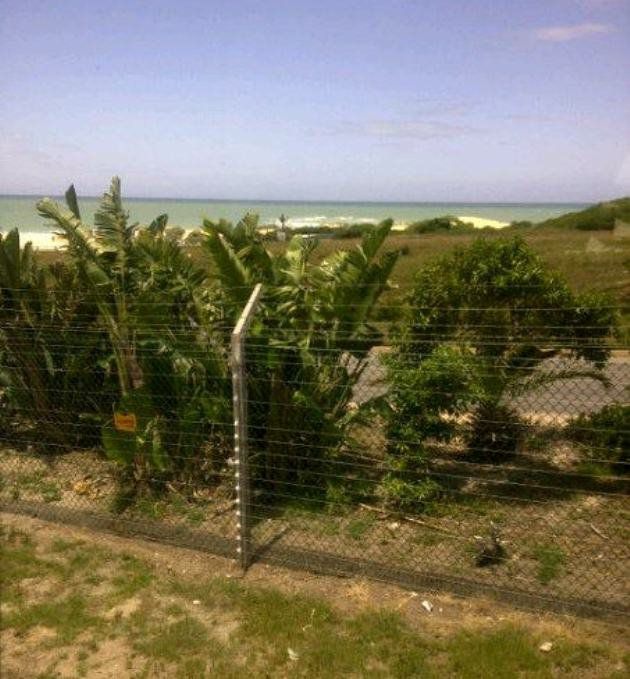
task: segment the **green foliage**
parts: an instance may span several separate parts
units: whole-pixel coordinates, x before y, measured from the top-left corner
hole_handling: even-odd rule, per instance
[[[551,544],[537,545],[533,551],[533,556],[538,562],[537,577],[542,584],[547,584],[560,575],[561,569],[566,560],[566,555],[562,549],[555,545]]]
[[[541,222],[537,226],[583,230],[587,231],[612,230],[617,219],[630,224],[630,197],[624,197],[615,200],[596,204],[581,211],[570,213]]]
[[[95,433],[93,424],[104,410],[111,387],[105,371],[99,362],[103,352],[105,336],[98,327],[92,327],[97,315],[97,308],[82,294],[77,268],[60,263],[45,267],[40,265],[30,243],[21,246],[19,232],[14,230],[0,237],[0,353],[1,358],[0,381],[7,409],[13,411],[16,419],[23,421],[30,418],[37,423],[43,445],[60,446],[93,442]],[[77,332],[84,327],[86,332]]]
[[[592,458],[598,462],[603,459],[607,460],[615,472],[626,474],[630,473],[630,405],[612,404],[595,413],[589,414],[583,414],[574,419],[567,428],[567,434],[574,440],[587,446],[587,459]]]
[[[511,679],[518,676],[545,676],[544,670],[548,667],[549,661],[538,651],[534,642],[526,633],[516,627],[506,626],[490,633],[471,632],[460,634],[448,643],[450,665],[453,675],[465,679],[484,679],[490,676],[500,679]]]
[[[339,453],[349,425],[358,416],[349,411],[352,391],[367,363],[367,353],[379,340],[381,333],[370,323],[378,300],[388,285],[388,280],[398,255],[392,252],[380,253],[392,224],[391,219],[366,231],[360,244],[352,250],[336,252],[314,264],[318,241],[294,235],[285,253],[272,254],[256,232],[256,219],[248,216],[237,225],[205,222],[204,227],[208,237],[206,245],[217,269],[228,316],[235,320],[256,283],[266,283],[266,295],[257,314],[260,321],[251,329],[251,352],[256,358],[250,367],[250,397],[255,406],[249,409],[259,452],[256,473],[262,486],[271,489],[286,484],[307,484],[323,492],[326,477],[320,473],[328,457]]]
[[[374,223],[366,222],[364,223],[356,223],[338,228],[334,228],[331,232],[333,239],[344,239],[361,238],[375,229]]]
[[[606,299],[595,294],[574,294],[559,276],[547,270],[541,259],[532,252],[521,238],[491,240],[479,239],[467,248],[458,248],[423,267],[417,275],[414,288],[409,298],[409,311],[398,341],[397,361],[411,370],[422,367],[441,343],[460,347],[461,354],[471,364],[467,373],[473,376],[475,406],[471,408],[471,398],[458,400],[465,407],[451,406],[448,411],[462,414],[472,410],[473,418],[469,432],[469,444],[472,453],[484,458],[498,459],[514,450],[519,439],[521,428],[516,415],[508,405],[511,399],[556,380],[579,376],[586,376],[603,379],[599,371],[609,356],[608,339],[615,328],[616,318]],[[561,353],[565,356],[586,362],[577,368],[534,371],[545,361]],[[416,439],[434,435],[431,429],[419,426]],[[449,381],[448,369],[445,365],[445,386]],[[448,391],[437,387],[435,391]]]
[[[409,225],[405,231],[407,233],[423,234],[447,232],[451,233],[469,233],[473,231],[474,227],[458,218],[450,215],[427,219],[415,222]]]
[[[420,511],[439,496],[440,485],[430,477],[429,463],[431,454],[431,443],[449,440],[456,431],[455,415],[469,409],[480,397],[475,366],[468,350],[438,345],[419,365],[399,353],[385,359],[391,389],[385,401],[388,445],[384,463],[386,470],[377,492],[387,506]]]
[[[105,335],[107,348],[100,359],[117,379],[118,386],[109,403],[109,415],[102,428],[102,442],[107,455],[120,464],[133,469],[136,480],[153,482],[162,478],[163,473],[199,469],[199,461],[206,472],[214,461],[206,459],[208,442],[216,443],[220,453],[213,455],[219,461],[225,457],[230,400],[226,361],[221,336],[212,327],[219,314],[212,302],[205,271],[194,264],[182,249],[180,234],[169,232],[167,215],[160,215],[145,230],[130,222],[122,203],[119,179],[114,178],[95,215],[93,228],[80,221],[76,198],[72,187],[68,192],[69,211],[46,198],[38,203],[39,214],[55,222],[65,240],[67,251],[77,276],[76,287],[95,309],[94,316],[81,324],[87,337],[96,327]],[[135,432],[117,431],[111,419],[112,411],[135,414],[137,426]]]

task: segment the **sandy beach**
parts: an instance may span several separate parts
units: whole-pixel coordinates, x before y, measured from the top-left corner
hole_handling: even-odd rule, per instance
[[[509,226],[509,222],[501,221],[484,217],[468,216],[458,216],[458,219],[465,223],[470,223],[476,228],[483,228],[488,227],[497,229],[504,228]]]

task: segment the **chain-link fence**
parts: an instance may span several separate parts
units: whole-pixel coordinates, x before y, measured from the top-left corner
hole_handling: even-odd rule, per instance
[[[626,617],[630,609],[629,487],[630,451],[630,359],[627,345],[612,335],[600,336],[585,322],[569,331],[561,318],[533,326],[529,309],[511,310],[509,328],[490,306],[472,322],[419,324],[411,335],[382,320],[358,335],[349,320],[322,331],[306,319],[282,326],[258,311],[252,298],[229,345],[233,322],[213,323],[213,336],[184,318],[143,321],[151,334],[122,338],[118,356],[107,356],[105,330],[82,311],[84,323],[59,328],[40,324],[37,334],[6,316],[1,327],[0,373],[3,377],[0,446],[1,500],[5,509],[148,536],[229,556],[246,565],[263,561],[335,574],[361,574],[414,587],[495,595],[531,606],[560,608]],[[129,374],[129,386],[117,383],[116,359]],[[393,311],[382,305],[382,319]]]

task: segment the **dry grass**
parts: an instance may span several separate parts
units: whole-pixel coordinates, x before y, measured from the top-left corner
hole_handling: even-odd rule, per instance
[[[3,677],[238,677],[244,673],[272,677],[488,677],[558,677],[625,677],[630,659],[623,629],[589,622],[521,614],[479,599],[462,602],[424,592],[413,594],[377,583],[298,575],[255,566],[243,580],[235,578],[227,561],[165,546],[101,535],[26,518],[4,515],[2,541],[3,586],[1,592]],[[420,603],[427,597],[435,604],[431,614]],[[553,644],[548,652],[539,650],[542,642]]]

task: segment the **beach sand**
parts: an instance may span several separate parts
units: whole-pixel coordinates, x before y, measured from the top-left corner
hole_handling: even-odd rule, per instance
[[[483,228],[487,227],[499,229],[509,226],[509,223],[483,217],[467,216],[457,216],[463,222],[472,224],[476,228]]]

